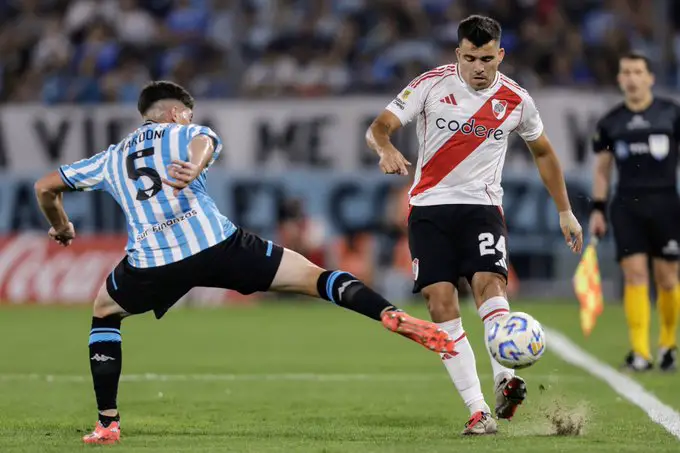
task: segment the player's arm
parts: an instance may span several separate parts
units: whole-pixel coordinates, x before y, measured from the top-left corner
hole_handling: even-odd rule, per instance
[[[608,195],[614,158],[613,154],[609,152],[601,152],[597,154],[594,167],[591,212],[589,227],[591,234],[598,237],[602,237],[606,232],[607,227],[606,214]]]
[[[567,243],[575,253],[580,253],[583,243],[582,229],[578,221],[573,214],[568,197],[565,180],[560,162],[549,139],[545,134],[542,121],[532,98],[528,96],[523,101],[522,115],[517,131],[527,144],[532,154],[543,183],[553,200],[558,210],[561,229]]]
[[[542,180],[546,188],[550,194],[559,212],[565,212],[571,210],[570,202],[568,198],[566,186],[561,165],[552,145],[546,135],[543,133],[536,140],[526,142],[532,154],[533,158]]]
[[[593,180],[592,198],[594,202],[602,202],[604,205],[607,202],[611,176],[614,160],[613,154],[606,152],[602,152],[597,154],[595,162]]]
[[[393,133],[402,126],[401,121],[395,114],[388,110],[384,110],[373,122],[368,129],[366,135],[366,139],[368,146],[376,152],[380,159],[379,166],[384,173],[389,174],[393,174],[408,175],[407,166],[412,165],[394,146],[391,142],[390,138]]]
[[[602,124],[598,123],[595,135],[592,143],[596,156],[593,175],[593,182],[591,208],[591,212],[589,226],[590,233],[597,237],[603,237],[607,229],[606,213],[608,196],[612,171],[614,160],[614,154],[611,152],[613,144]]]
[[[565,181],[561,165],[552,145],[545,133],[543,133],[535,140],[526,142],[532,154],[539,173],[544,185],[552,198],[559,212],[560,226],[566,241],[570,246],[574,252],[580,253],[583,242],[583,235],[581,226],[573,214],[569,200]]]
[[[409,175],[407,167],[412,164],[395,148],[390,139],[391,135],[398,129],[412,121],[424,108],[425,89],[430,85],[426,82],[417,84],[411,83],[398,95],[372,123],[366,133],[366,139],[368,146],[376,152],[380,159],[379,165],[382,171],[387,174]]]
[[[69,246],[75,236],[74,227],[69,221],[63,206],[63,192],[71,190],[84,191],[89,191],[105,189],[107,185],[105,168],[108,160],[108,149],[89,158],[81,160],[69,165],[62,165],[57,171],[47,175],[35,183],[35,193],[40,207],[51,226],[49,236],[63,246]]]
[[[36,197],[41,210],[51,226],[49,236],[57,242],[64,246],[70,245],[75,235],[74,227],[70,222],[67,214],[63,206],[63,192],[71,190],[58,171],[54,171],[37,181],[34,186]]]
[[[209,135],[201,134],[195,136],[189,143],[187,151],[187,160],[174,160],[168,167],[168,175],[175,180],[173,181],[163,178],[162,181],[167,185],[173,187],[175,196],[183,189],[190,185],[196,179],[212,160],[215,149],[215,139]]]

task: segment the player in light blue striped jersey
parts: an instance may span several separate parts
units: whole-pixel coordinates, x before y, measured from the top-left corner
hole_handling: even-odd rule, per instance
[[[63,193],[72,190],[104,190],[111,194],[125,212],[128,225],[127,254],[106,279],[95,300],[89,343],[89,356],[99,414],[99,419],[94,431],[82,439],[87,443],[104,444],[119,442],[120,420],[116,401],[121,368],[121,321],[125,316],[153,311],[159,320],[172,305],[192,288],[198,286],[230,289],[246,294],[261,291],[291,292],[321,298],[379,321],[387,328],[438,352],[454,353],[454,341],[435,324],[414,318],[399,310],[348,272],[322,270],[299,254],[242,230],[221,214],[205,189],[207,170],[218,156],[222,146],[219,136],[209,128],[192,124],[194,101],[187,91],[172,82],[159,81],[149,84],[140,93],[138,108],[144,123],[120,142],[88,159],[64,166],[35,183],[36,195],[42,210],[51,225],[48,235],[63,246],[69,246],[75,238],[75,230],[62,205]]]
[[[227,239],[236,231],[236,227],[219,212],[215,204],[206,192],[206,176],[208,167],[217,159],[222,148],[221,140],[210,128],[193,124],[163,123],[147,120],[143,125],[116,144],[90,158],[59,167],[59,172],[65,184],[73,190],[104,190],[111,194],[126,213],[129,235],[127,249],[129,264],[138,268],[161,266],[182,260]],[[164,190],[162,180],[168,177],[167,167],[175,161],[188,161],[189,144],[196,136],[212,139],[214,149],[205,167],[198,175],[193,183],[174,196],[169,188]]]

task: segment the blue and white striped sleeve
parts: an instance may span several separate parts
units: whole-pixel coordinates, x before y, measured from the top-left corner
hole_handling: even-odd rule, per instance
[[[108,150],[99,153],[89,158],[81,160],[69,165],[63,165],[59,167],[59,172],[65,184],[74,190],[84,191],[103,190],[106,186],[105,169],[108,158]]]
[[[222,141],[218,135],[210,128],[205,126],[196,125],[192,124],[192,125],[187,126],[186,130],[187,136],[189,142],[195,137],[199,135],[206,135],[213,139],[215,148],[213,154],[212,158],[206,167],[210,167],[219,156],[222,149]]]

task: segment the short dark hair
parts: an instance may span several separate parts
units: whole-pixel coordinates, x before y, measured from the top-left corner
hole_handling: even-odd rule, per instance
[[[458,35],[458,43],[460,44],[465,38],[478,48],[493,40],[500,41],[502,30],[499,22],[487,16],[475,15],[471,15],[460,22],[457,33]]]
[[[187,90],[175,83],[170,81],[153,81],[148,84],[141,90],[138,101],[138,110],[141,115],[145,115],[152,105],[158,101],[168,99],[172,99],[181,102],[188,108],[193,109],[194,105],[194,100]]]
[[[631,51],[622,55],[621,55],[619,59],[619,64],[623,60],[635,60],[644,62],[647,69],[650,73],[654,73],[653,72],[651,61],[646,55],[640,52],[635,51]]]

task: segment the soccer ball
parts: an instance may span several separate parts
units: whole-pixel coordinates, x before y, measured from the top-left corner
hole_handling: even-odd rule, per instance
[[[513,369],[519,369],[531,366],[541,357],[545,350],[546,346],[545,334],[540,323],[527,313],[519,312],[511,312],[495,319],[489,331],[487,338],[487,346],[493,358],[503,366]]]

